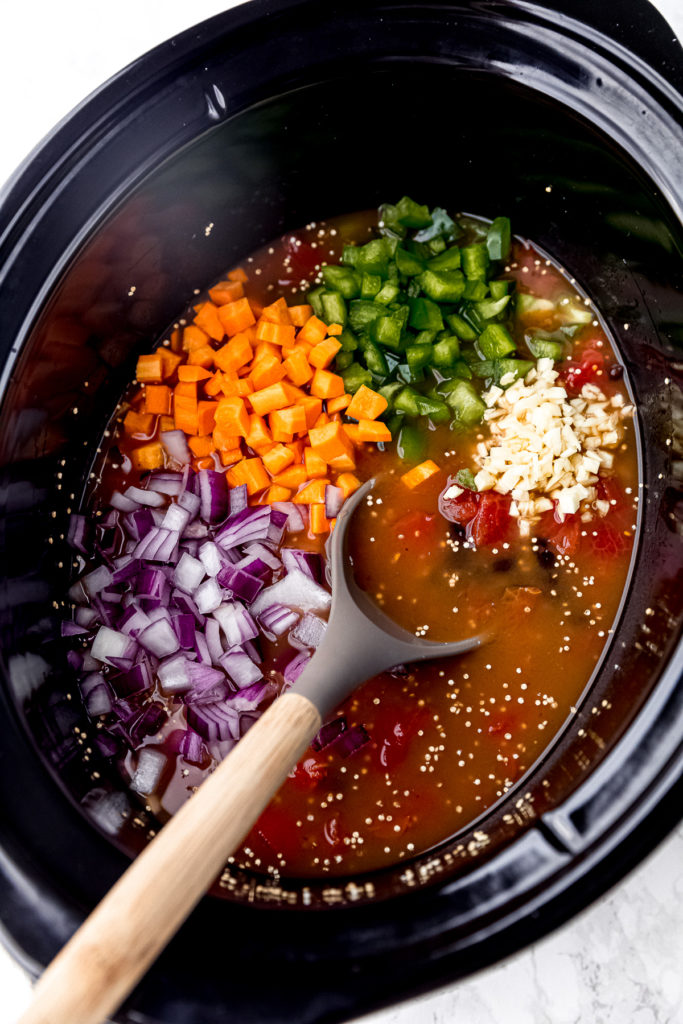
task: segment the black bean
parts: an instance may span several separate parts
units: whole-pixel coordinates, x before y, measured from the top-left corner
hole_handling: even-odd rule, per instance
[[[618,380],[622,378],[624,373],[624,367],[618,364],[614,364],[609,367],[608,373],[609,377],[614,380]]]

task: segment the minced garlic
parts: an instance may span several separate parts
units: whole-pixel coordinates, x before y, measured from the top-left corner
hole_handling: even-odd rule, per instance
[[[570,399],[563,385],[557,383],[558,374],[551,359],[540,359],[523,380],[517,380],[506,389],[494,385],[482,396],[487,407],[484,419],[490,430],[490,437],[478,444],[474,460],[479,470],[474,477],[479,491],[492,489],[512,497],[510,513],[518,519],[520,534],[529,535],[531,524],[556,501],[558,516],[581,512],[583,516],[606,515],[610,503],[598,499],[597,485],[600,468],[610,469],[613,464],[612,450],[619,445],[623,436],[622,421],[634,411],[619,394],[608,399],[594,383],[584,385],[579,396]]]

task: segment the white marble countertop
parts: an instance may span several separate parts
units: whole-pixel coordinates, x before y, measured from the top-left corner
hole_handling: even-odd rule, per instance
[[[550,936],[504,962],[468,980],[364,1018],[362,1024],[528,1024],[683,1024],[683,830],[681,826],[626,880],[582,914]],[[0,148],[0,182],[6,179],[44,134],[101,82],[151,47],[195,23],[234,5],[228,0],[192,0],[118,0],[113,4],[81,0],[60,0],[52,5],[29,0],[23,3],[4,3],[0,9],[0,33],[5,43],[0,68],[0,95],[8,98],[2,109],[3,144]],[[22,971],[0,947],[1,1020],[10,1024],[30,1001],[30,982]],[[655,4],[683,39],[683,0],[656,0]]]

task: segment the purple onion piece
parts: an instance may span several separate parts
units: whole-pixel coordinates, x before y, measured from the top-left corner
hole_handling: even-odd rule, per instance
[[[286,666],[283,673],[284,679],[287,686],[293,685],[299,677],[312,657],[308,651],[302,651],[293,659]]]
[[[323,578],[323,565],[321,556],[317,553],[293,548],[283,548],[280,553],[283,564],[288,573],[297,568],[302,572],[317,583],[321,583]]]
[[[347,758],[370,742],[370,737],[363,726],[359,725],[347,729],[342,732],[333,743],[334,750],[343,758]]]
[[[318,751],[323,749],[328,746],[338,738],[340,734],[347,729],[347,723],[346,718],[342,715],[323,725],[311,744],[313,750]]]
[[[246,483],[229,489],[229,517],[231,518],[248,507],[248,493]]]
[[[255,541],[267,540],[271,524],[272,506],[264,505],[245,508],[228,519],[215,536],[216,543],[222,548],[228,550]]]
[[[182,430],[160,431],[159,439],[168,456],[177,464],[183,466],[189,465],[191,461],[191,453],[188,446],[186,436]]]
[[[265,635],[271,640],[284,633],[297,623],[300,617],[299,613],[279,603],[274,603],[264,610],[259,616],[259,623]]]
[[[167,471],[152,471],[148,477],[146,482],[148,490],[158,492],[170,496],[177,496],[181,493],[183,485],[183,480],[181,472]]]
[[[234,684],[241,689],[263,678],[261,670],[245,652],[234,649],[221,656],[220,663]]]
[[[251,604],[264,586],[264,580],[245,571],[234,565],[225,565],[216,578],[217,585],[224,588],[232,595]]]
[[[203,469],[197,474],[198,478],[200,503],[200,517],[205,523],[212,524],[219,523],[224,519],[228,509],[228,497],[226,481],[224,475],[213,470]]]
[[[67,535],[67,543],[74,549],[85,555],[89,554],[92,537],[91,525],[88,519],[84,515],[76,514],[72,514],[69,521],[69,525]]]
[[[327,518],[336,518],[340,512],[344,502],[344,497],[342,489],[332,484],[328,484],[325,489],[325,514]]]

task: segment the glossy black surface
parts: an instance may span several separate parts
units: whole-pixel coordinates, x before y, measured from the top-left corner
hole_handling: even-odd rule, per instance
[[[486,822],[486,847],[466,835],[406,867],[345,883],[311,886],[313,909],[301,909],[301,885],[289,885],[296,909],[269,906],[253,879],[243,879],[233,901],[204,900],[132,998],[120,1021],[173,1023],[335,1021],[457,977],[513,951],[571,915],[626,872],[680,818],[683,720],[679,635],[683,612],[680,467],[683,231],[681,52],[664,23],[646,3],[626,0],[606,6],[566,0],[547,9],[532,3],[253,3],[206,23],[142,58],[83,106],[35,155],[6,191],[0,213],[0,344],[6,369],[0,424],[0,637],[7,683],[0,689],[0,919],[26,964],[44,965],[124,867],[127,859],[76,807],[94,789],[111,787],[104,764],[85,763],[74,725],[83,725],[53,632],[68,574],[59,537],[86,478],[96,442],[139,351],[165,330],[191,294],[255,248],[291,227],[402,195],[491,216],[503,213],[569,269],[600,306],[620,345],[639,402],[644,449],[643,530],[630,598],[611,649],[585,706],[536,771]]]

